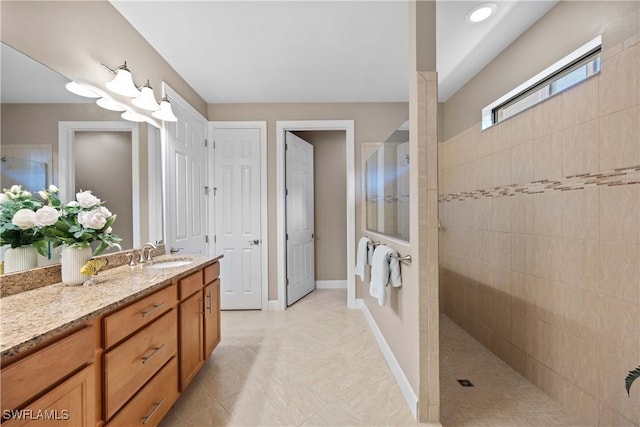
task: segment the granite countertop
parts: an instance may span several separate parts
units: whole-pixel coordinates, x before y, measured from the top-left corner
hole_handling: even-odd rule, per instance
[[[160,269],[147,268],[148,264],[141,264],[134,267],[123,266],[101,271],[97,277],[96,283],[88,286],[71,286],[58,283],[0,298],[0,362],[59,334],[72,329],[91,319],[112,311],[167,285],[175,278],[183,277],[221,258],[221,256],[207,257],[198,257],[163,255],[155,258],[153,262],[179,260],[189,260],[194,262],[184,266]]]

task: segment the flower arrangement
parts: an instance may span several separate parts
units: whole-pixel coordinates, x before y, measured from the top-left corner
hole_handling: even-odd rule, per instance
[[[53,206],[44,205],[42,201],[35,199],[29,191],[24,190],[17,184],[8,189],[4,189],[0,196],[0,245],[10,244],[12,248],[31,245],[43,256],[47,256],[49,251],[45,230],[58,221],[59,213]],[[59,190],[54,186],[49,186],[49,192],[55,192]]]
[[[116,219],[116,215],[103,206],[101,200],[93,195],[91,191],[82,191],[76,194],[76,200],[68,202],[65,206],[60,201],[57,188],[51,188],[47,191],[39,192],[40,196],[48,202],[49,206],[57,211],[59,215],[55,223],[44,230],[45,237],[52,242],[54,246],[65,245],[78,248],[87,248],[94,242],[101,242],[93,249],[93,256],[99,255],[107,248],[122,241],[120,237],[113,233],[112,226]]]

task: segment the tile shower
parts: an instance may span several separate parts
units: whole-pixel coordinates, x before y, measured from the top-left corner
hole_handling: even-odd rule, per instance
[[[614,46],[604,46],[602,72],[585,82],[481,133],[479,123],[439,145],[440,272],[441,302],[444,313],[484,345],[587,425],[640,425],[640,389],[633,390],[629,399],[622,385],[626,372],[640,364],[640,35]]]

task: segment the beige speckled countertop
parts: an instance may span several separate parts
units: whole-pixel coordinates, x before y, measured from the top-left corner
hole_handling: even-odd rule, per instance
[[[40,343],[86,322],[91,319],[112,311],[169,284],[175,278],[183,277],[221,258],[221,256],[209,257],[196,257],[163,255],[153,259],[155,263],[164,260],[192,260],[191,264],[180,267],[157,269],[148,268],[148,264],[143,264],[133,267],[123,266],[103,271],[97,276],[98,283],[87,286],[70,286],[59,283],[23,292],[0,299],[0,362],[21,352],[29,349]]]

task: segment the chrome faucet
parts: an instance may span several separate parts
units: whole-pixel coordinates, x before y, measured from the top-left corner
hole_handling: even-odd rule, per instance
[[[152,250],[157,249],[156,245],[152,243],[148,242],[143,245],[143,246],[140,251],[140,255],[139,262],[141,263],[145,262],[152,261]],[[145,250],[147,254],[145,258]]]

